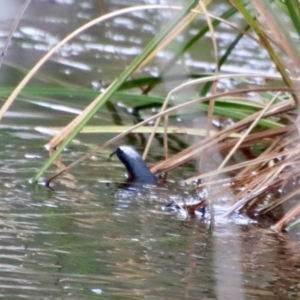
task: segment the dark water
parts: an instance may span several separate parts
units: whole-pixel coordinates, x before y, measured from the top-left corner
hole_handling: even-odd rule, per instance
[[[107,158],[112,149],[107,149],[60,178],[55,182],[52,190],[30,184],[30,180],[49,155],[43,147],[49,140],[48,136],[36,130],[37,126],[64,126],[75,116],[71,109],[82,110],[90,100],[74,95],[64,97],[45,97],[20,95],[1,123],[0,136],[0,193],[0,297],[6,299],[227,299],[298,299],[300,295],[299,276],[300,271],[299,238],[297,231],[290,235],[273,233],[243,216],[223,217],[225,208],[218,204],[215,208],[216,213],[214,227],[209,229],[209,220],[194,218],[182,220],[171,214],[164,213],[161,208],[171,196],[184,190],[152,191],[133,193],[117,190],[112,182],[124,180],[124,168],[115,160],[108,162]],[[115,19],[96,27],[74,39],[48,62],[28,86],[55,87],[60,86],[90,88],[97,88],[113,79],[160,27],[163,19],[170,16],[170,12],[159,13],[151,11]],[[15,33],[0,71],[1,86],[15,86],[26,71],[49,49],[69,32],[86,21],[103,13],[127,6],[125,0],[122,5],[117,1],[33,0]],[[69,164],[89,150],[91,145],[99,144],[108,139],[110,135],[81,135],[65,151],[61,160],[46,173],[47,177],[58,171],[62,164]],[[6,13],[1,12],[1,44],[3,44],[14,19],[23,1],[1,0],[1,4],[6,6]],[[194,48],[189,61],[190,67],[198,71],[209,70],[212,52],[196,54]],[[245,56],[257,53],[253,44],[245,41],[241,44],[241,52],[235,63],[225,68],[240,68]],[[97,116],[95,123],[110,124],[116,120],[113,116],[111,107],[105,107]],[[269,73],[270,65],[261,53],[255,61],[248,61],[246,68],[253,71],[258,64],[265,65],[264,71]],[[119,107],[113,107],[124,124],[133,122],[133,117],[125,110]],[[140,148],[144,145],[144,136],[137,135],[127,138],[122,141]],[[159,159],[162,152],[159,141],[155,141],[157,148],[149,158],[150,162]],[[158,72],[155,65],[166,58],[161,55],[144,73]],[[224,45],[232,38],[232,34],[224,29],[224,36],[219,39]],[[172,174],[172,180],[178,181],[181,170]],[[157,90],[157,94],[170,87],[162,85]],[[145,3],[141,1],[130,1],[131,5]]]

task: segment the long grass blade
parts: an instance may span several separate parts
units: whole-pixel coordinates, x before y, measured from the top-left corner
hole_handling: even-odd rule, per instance
[[[168,34],[174,26],[188,14],[195,5],[197,5],[198,1],[191,0],[177,15],[174,19],[169,22],[153,39],[147,46],[139,56],[134,59],[134,60],[112,84],[105,91],[105,92],[95,99],[92,105],[90,105],[88,115],[79,123],[75,127],[62,143],[58,149],[54,153],[45,163],[38,173],[34,176],[33,181],[36,183],[41,176],[49,167],[53,162],[60,154],[63,150],[72,140],[80,131],[85,125],[88,121],[98,110],[112,95],[122,84],[139,66],[144,60],[157,46]]]
[[[155,9],[160,9],[164,8],[171,9],[179,9],[179,7],[170,6],[154,5],[146,5],[142,6],[131,7],[127,8],[116,11],[97,18],[87,23],[70,34],[60,42],[54,47],[36,63],[36,64],[26,75],[14,90],[5,103],[1,108],[0,113],[0,121],[3,116],[8,109],[19,94],[26,85],[35,74],[43,65],[58,49],[69,41],[76,36],[87,29],[99,23],[114,17],[131,12],[140,10]]]
[[[267,36],[261,26],[259,26],[259,25],[246,8],[242,0],[233,0],[235,4],[238,9],[243,15],[245,19],[258,36],[260,41],[264,48],[268,53],[271,59],[272,59],[280,73],[285,83],[288,87],[293,87],[292,82],[288,74],[282,61],[279,56],[275,51],[269,41]],[[299,100],[298,102],[297,97],[294,93],[293,96],[295,103],[298,108],[299,105]]]
[[[291,17],[291,19],[294,25],[294,27],[298,34],[299,39],[300,37],[300,5],[298,0],[286,0],[285,3],[286,6]]]
[[[4,57],[9,46],[10,42],[17,27],[24,13],[29,5],[31,1],[32,0],[26,0],[21,9],[17,17],[16,18],[12,27],[5,43],[4,49],[2,51],[0,58],[0,69],[1,69]]]

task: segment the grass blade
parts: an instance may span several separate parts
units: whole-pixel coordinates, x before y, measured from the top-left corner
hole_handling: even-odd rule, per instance
[[[189,13],[191,9],[197,5],[198,1],[194,0],[191,0],[177,15],[174,19],[167,24],[153,39],[147,46],[139,56],[135,58],[133,62],[126,68],[119,78],[114,81],[105,91],[105,92],[95,99],[93,103],[88,107],[92,109],[90,109],[88,114],[74,129],[66,138],[59,147],[54,153],[44,164],[37,174],[33,177],[33,182],[37,182],[38,180],[60,154],[63,150],[72,140],[80,131],[85,125],[88,121],[98,110],[110,97],[123,83],[139,66],[145,59],[157,46],[168,34],[177,23],[181,20]]]

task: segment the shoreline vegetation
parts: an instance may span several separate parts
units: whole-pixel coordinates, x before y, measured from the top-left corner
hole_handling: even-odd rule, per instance
[[[45,55],[26,75],[16,88],[2,87],[2,93],[9,96],[0,111],[0,119],[20,93],[39,95],[43,93],[69,94],[68,88],[52,90],[25,87],[27,83],[59,48],[84,30],[113,18],[136,11],[150,9],[154,10],[167,9],[174,11],[174,16],[153,38],[143,50],[117,78],[97,95],[88,107],[64,128],[55,129],[59,131],[47,145],[52,154],[32,180],[36,183],[80,131],[117,133],[115,137],[101,145],[48,180],[52,180],[91,155],[110,145],[116,146],[125,135],[135,131],[149,134],[143,157],[145,159],[150,151],[153,140],[158,134],[163,137],[164,153],[165,159],[153,165],[150,169],[156,174],[167,173],[191,161],[195,161],[198,169],[191,178],[181,178],[186,184],[194,183],[197,190],[207,189],[209,194],[208,205],[226,195],[229,200],[228,214],[238,211],[258,220],[269,218],[273,220],[272,228],[277,231],[294,229],[300,222],[300,172],[298,166],[300,161],[299,124],[300,82],[299,78],[300,70],[300,2],[291,0],[259,1],[230,0],[227,10],[216,16],[210,12],[211,1],[199,1],[191,0],[183,7],[173,6],[149,5],[130,7],[101,16],[87,23],[70,34]],[[175,79],[179,84],[165,95],[158,96],[151,93],[154,87],[160,83],[174,80],[174,77],[162,76],[169,70],[194,46],[206,35],[210,36],[215,67],[210,74],[184,74],[181,79],[179,74]],[[221,69],[243,38],[253,40],[262,51],[266,51],[279,75],[242,73],[225,73]],[[154,107],[158,113],[133,126],[87,127],[86,125],[106,102],[120,99],[136,110]],[[147,65],[161,51],[171,46],[176,38],[186,33],[190,25],[198,18],[206,19],[206,24],[186,43],[173,51],[173,57],[163,66],[159,66],[161,73],[158,77],[136,79],[133,75]],[[220,53],[216,36],[220,25],[230,26],[237,35],[224,52]],[[184,148],[172,157],[169,152],[170,136],[176,136],[179,140],[182,135],[192,135],[197,137],[197,142]],[[194,118],[205,116],[205,123],[199,127],[186,127],[174,126],[173,119],[185,115]],[[213,160],[215,156],[223,157],[214,170],[207,170],[207,161]],[[232,90],[221,89],[218,84],[229,79],[232,83]],[[182,98],[184,91],[197,91],[198,97]],[[77,89],[83,96],[90,95],[92,91]],[[238,14],[241,22],[235,23],[230,18]],[[217,128],[214,124],[216,120],[221,125]],[[172,101],[176,96],[180,101]],[[137,95],[137,88],[142,92]]]

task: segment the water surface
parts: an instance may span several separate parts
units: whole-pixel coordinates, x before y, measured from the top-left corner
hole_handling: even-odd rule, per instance
[[[60,178],[53,184],[53,190],[29,182],[48,156],[44,146],[50,137],[36,130],[36,126],[64,126],[93,99],[79,96],[75,92],[63,97],[30,96],[21,95],[5,116],[0,128],[0,164],[1,184],[0,213],[1,217],[0,238],[0,297],[6,299],[229,299],[297,299],[299,295],[299,237],[296,231],[293,235],[277,234],[239,214],[224,218],[225,208],[220,204],[216,205],[215,223],[211,229],[209,220],[196,217],[184,220],[162,211],[161,207],[170,199],[182,195],[186,188],[171,188],[163,193],[150,189],[148,193],[119,191],[114,183],[125,180],[123,166],[116,160],[109,161],[108,156],[113,147],[96,155]],[[163,19],[170,17],[171,12],[144,11],[114,19],[91,29],[77,37],[61,49],[41,70],[38,76],[30,82],[29,86],[81,88],[99,89],[116,77],[160,27]],[[41,56],[74,28],[101,14],[127,5],[127,1],[79,1],[71,0],[41,1],[33,0],[15,33],[0,71],[1,86],[14,86]],[[242,41],[240,53],[230,60],[226,68],[232,72],[237,68],[243,67],[247,70],[268,72],[272,71],[266,56],[249,41]],[[111,135],[81,135],[64,152],[61,160],[46,173],[48,177],[58,171],[62,163],[67,165],[87,152],[93,146],[107,140]],[[211,71],[213,56],[208,36],[204,52],[194,47],[187,56],[184,67],[179,62],[176,68],[182,70],[188,66],[193,72]],[[105,106],[91,123],[95,124],[132,124],[136,120],[123,106]],[[1,0],[7,5],[7,14],[1,14],[1,46],[23,1],[11,0]],[[170,55],[167,50],[136,76],[144,76],[159,73],[158,66]],[[122,140],[123,144],[130,144],[141,150],[145,143],[146,136],[132,135]],[[148,161],[153,162],[162,158],[161,140],[157,139]],[[217,39],[225,48],[234,35],[225,27]],[[179,182],[181,172],[193,173],[193,166],[171,173],[170,181]],[[158,86],[153,92],[162,95],[174,83]],[[141,1],[130,1],[129,5],[145,3]],[[246,61],[247,55],[256,59]],[[2,104],[6,97],[1,97]]]

